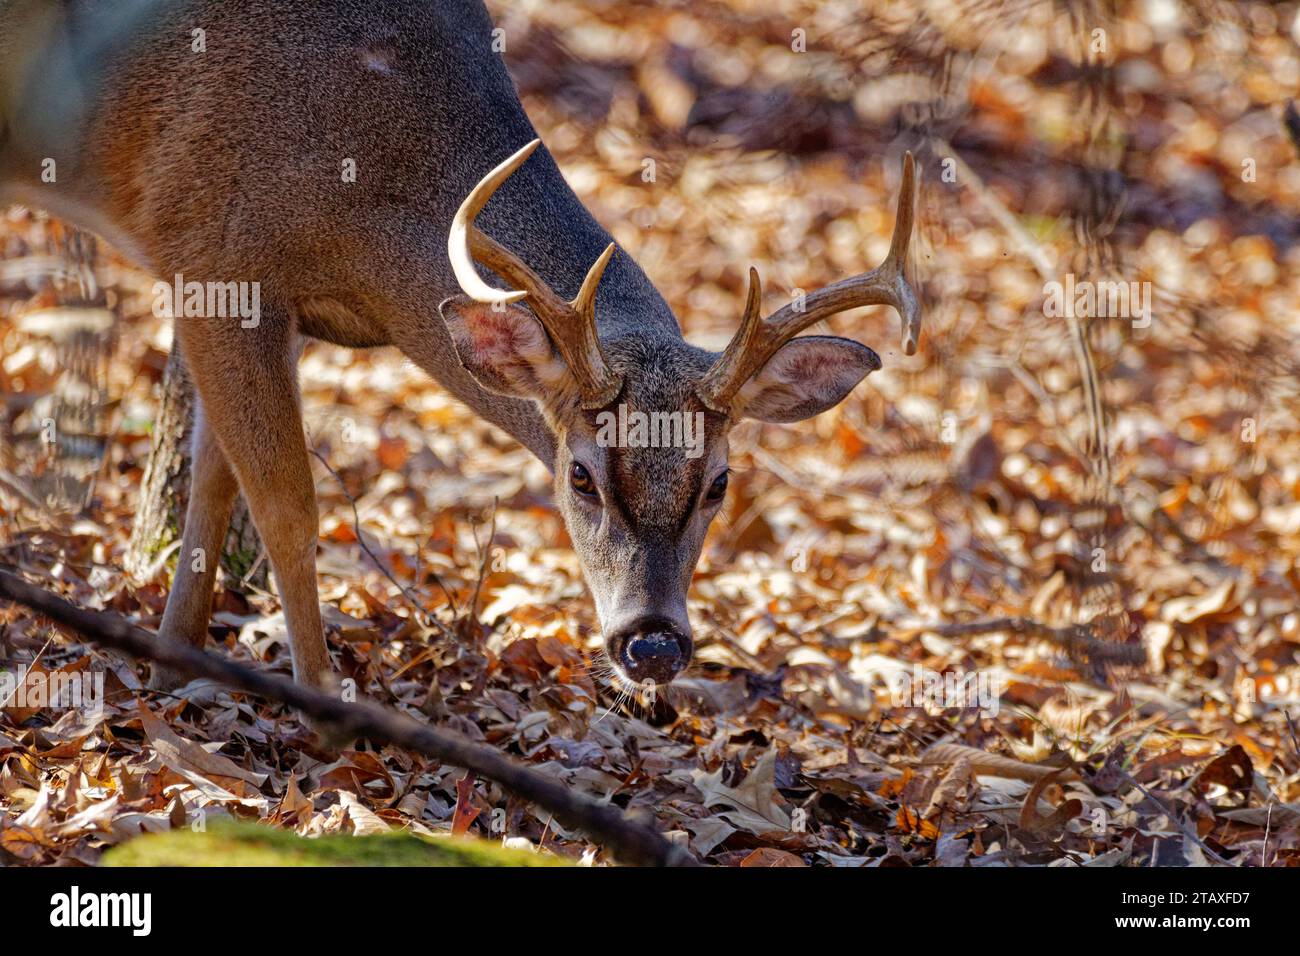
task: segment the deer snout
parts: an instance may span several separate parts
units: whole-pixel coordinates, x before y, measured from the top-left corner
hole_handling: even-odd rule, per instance
[[[639,684],[649,681],[655,685],[668,683],[689,664],[693,650],[692,638],[667,617],[647,616],[638,619],[613,634],[608,643],[608,650],[628,679]]]

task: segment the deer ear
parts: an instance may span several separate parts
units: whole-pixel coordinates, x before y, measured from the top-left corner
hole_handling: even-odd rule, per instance
[[[482,387],[494,393],[517,398],[541,399],[564,388],[570,377],[565,363],[554,351],[542,325],[528,310],[512,305],[490,306],[461,295],[444,300],[440,306],[440,313],[449,332],[461,364]]]
[[[794,422],[814,416],[838,404],[865,376],[881,367],[881,361],[873,350],[852,340],[827,336],[807,336],[793,339],[778,350],[762,369],[749,380],[737,395],[736,406],[741,417],[776,423]]]

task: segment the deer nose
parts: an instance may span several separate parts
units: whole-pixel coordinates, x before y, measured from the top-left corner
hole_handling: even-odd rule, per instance
[[[637,683],[651,681],[656,684],[670,682],[689,662],[693,648],[690,636],[682,633],[668,618],[648,617],[637,620],[617,634],[613,643],[618,650],[618,658],[627,677]]]

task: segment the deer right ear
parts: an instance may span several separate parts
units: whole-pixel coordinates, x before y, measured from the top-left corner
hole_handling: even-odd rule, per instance
[[[738,416],[774,423],[790,423],[817,415],[842,401],[865,376],[881,368],[881,361],[873,350],[852,340],[830,336],[805,336],[790,340],[746,383],[737,396]]]
[[[460,295],[445,300],[440,306],[440,313],[449,332],[461,364],[482,387],[489,391],[510,397],[536,399],[554,395],[569,385],[570,375],[563,361],[554,351],[542,325],[528,310],[512,305],[490,305]]]

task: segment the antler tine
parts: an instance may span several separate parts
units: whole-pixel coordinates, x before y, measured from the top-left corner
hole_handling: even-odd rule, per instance
[[[749,271],[749,281],[746,305],[740,325],[720,357],[705,375],[697,387],[697,393],[706,406],[716,411],[727,413],[732,398],[749,376],[743,370],[748,357],[754,354],[758,340],[761,336],[763,323],[761,310],[762,288],[760,276],[756,268],[751,267]],[[736,382],[734,390],[727,386],[727,382]]]
[[[578,295],[571,303],[562,299],[523,260],[476,227],[474,220],[498,188],[531,156],[541,142],[536,138],[488,173],[469,194],[454,217],[448,241],[449,256],[455,276],[465,294],[476,301],[492,304],[509,304],[530,296],[529,305],[547,332],[553,346],[564,359],[579,388],[583,408],[598,408],[614,400],[623,382],[609,368],[600,347],[595,319],[595,296],[600,280],[616,248],[612,242],[588,271]],[[521,291],[507,291],[494,288],[481,279],[474,264],[477,260]]]
[[[590,321],[583,324],[590,324],[594,330],[595,297],[601,279],[606,268],[616,249],[616,244],[611,242],[592,266],[586,276],[578,294],[570,304],[573,309]]]
[[[749,298],[740,328],[723,353],[702,379],[697,391],[702,401],[715,411],[728,412],[736,395],[748,380],[764,366],[783,345],[803,330],[829,316],[848,309],[875,304],[889,304],[899,312],[903,326],[902,344],[905,354],[915,354],[920,331],[921,314],[914,292],[906,280],[905,267],[914,216],[915,166],[912,153],[904,155],[903,173],[895,225],[889,252],[880,266],[870,272],[835,283],[807,296],[801,310],[793,303],[783,307],[763,322],[757,320],[756,298],[760,297],[757,273],[751,269]]]
[[[476,301],[489,304],[514,302],[526,297],[528,291],[504,291],[491,287],[481,279],[473,263],[471,248],[473,234],[478,231],[474,223],[476,217],[499,187],[527,160],[540,144],[540,139],[534,139],[500,164],[482,178],[462,203],[453,219],[448,241],[448,252],[455,276],[464,293]],[[506,250],[500,249],[504,255],[513,258]]]

